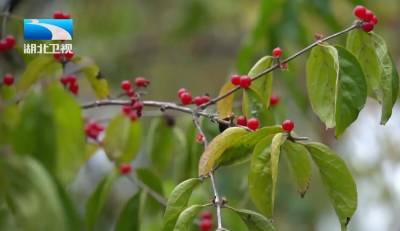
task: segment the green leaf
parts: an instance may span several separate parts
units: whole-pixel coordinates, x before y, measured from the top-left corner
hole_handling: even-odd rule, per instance
[[[3,101],[14,98],[16,97],[17,93],[15,88],[14,85],[9,86],[5,84],[2,84],[1,94],[1,98],[0,99]]]
[[[339,70],[338,55],[337,50],[333,47],[325,44],[323,45],[319,45],[313,48],[307,63],[307,86],[308,94],[313,110],[320,120],[325,123],[327,128],[331,128],[335,127],[335,104],[336,86]]]
[[[93,230],[100,216],[107,199],[112,188],[112,186],[115,180],[118,175],[118,171],[114,171],[111,173],[102,180],[97,187],[94,192],[90,197],[87,203],[86,207],[85,220],[86,230],[88,231]]]
[[[151,166],[156,170],[159,175],[163,173],[169,165],[171,161],[174,150],[174,136],[172,126],[168,124],[168,117],[160,117],[153,120],[149,130],[148,137],[150,156],[151,162]]]
[[[0,179],[0,192],[7,192],[7,202],[10,208],[13,212],[17,223],[22,230],[29,231],[38,231],[36,230],[51,231],[57,230],[64,231],[69,231],[68,227],[67,220],[63,205],[56,186],[48,172],[34,159],[28,156],[13,156],[0,159],[0,175],[2,175],[2,179]]]
[[[307,149],[303,145],[289,141],[282,145],[284,152],[289,168],[291,175],[297,191],[303,199],[308,189],[311,178],[311,171],[312,171]]]
[[[143,168],[139,168],[137,169],[136,170],[137,178],[145,184],[151,189],[159,195],[163,196],[164,194],[163,188],[162,186],[162,182],[159,177],[155,174],[149,169]],[[150,214],[152,215],[156,214],[162,210],[164,210],[163,206],[154,198],[150,195],[146,198],[145,206],[149,209]]]
[[[110,160],[118,160],[119,162],[128,163],[132,161],[136,156],[138,152],[140,147],[141,137],[141,128],[140,121],[136,120],[132,122],[128,116],[121,114],[117,114],[110,122],[106,130],[103,146],[105,151],[107,155]]]
[[[393,89],[392,85],[393,81],[392,78],[394,78],[392,68],[393,68],[392,63],[387,48],[387,46],[383,38],[376,34],[371,33],[371,38],[374,43],[376,52],[380,66],[380,81],[382,88],[382,109],[380,125],[385,125],[390,118],[392,114],[392,109],[394,105],[393,100],[394,102],[398,99],[396,94],[396,98],[393,98]]]
[[[344,48],[339,46],[335,46],[339,55],[339,79],[337,84],[336,107],[336,126],[335,137],[339,139],[344,132],[357,118],[360,112],[363,108],[366,102],[367,94],[367,82],[364,73],[360,64],[356,57],[350,52]]]
[[[260,94],[267,106],[268,108],[269,106],[271,93],[272,91],[272,85],[273,79],[272,72],[271,72],[261,77],[255,81],[253,81],[250,88],[254,89],[254,90]],[[248,75],[249,76],[253,78],[254,77],[260,73],[273,66],[274,64],[274,58],[271,56],[266,56],[262,58],[253,66]]]
[[[281,145],[286,141],[287,137],[287,136],[282,133],[277,133],[272,140],[271,147],[271,163],[272,183],[272,198],[275,198],[275,193],[276,183],[278,175],[278,161],[279,163]],[[274,200],[272,200],[272,207],[274,207]]]
[[[222,119],[226,118],[232,111],[233,104],[234,98],[234,93],[228,96],[217,102],[217,111],[219,112],[218,117]],[[220,89],[219,96],[223,95],[236,87],[236,86],[233,85],[230,80]]]
[[[98,99],[104,99],[108,98],[110,94],[109,92],[109,88],[107,80],[104,77],[100,71],[98,66],[94,63],[94,61],[87,57],[75,57],[72,61],[78,65],[82,70],[87,79],[88,80]]]
[[[22,59],[25,64],[25,65],[29,65],[32,61],[36,59],[39,56],[36,54],[25,54],[24,51],[23,47],[15,47],[16,50]]]
[[[184,208],[180,210],[172,217],[165,222],[163,224],[161,231],[173,231],[180,215],[186,208]]]
[[[30,62],[26,69],[20,78],[18,82],[17,88],[19,92],[27,90],[27,89],[39,79],[39,76],[48,66],[56,61],[52,55],[46,54],[42,54],[44,55],[39,55],[37,58]]]
[[[311,155],[314,161],[320,170],[321,177],[327,193],[329,197],[341,224],[342,231],[345,231],[347,226],[357,207],[357,190],[355,182],[344,161],[325,145],[318,143],[313,142],[305,144],[305,146]]]
[[[1,109],[0,110],[0,125],[1,129],[0,134],[0,144],[11,144],[13,139],[12,139],[14,131],[18,121],[19,117],[19,109],[18,105],[14,104],[10,104]],[[17,94],[14,86],[8,86],[4,84],[3,83],[1,90],[1,95],[0,100],[4,101],[9,100],[15,98]]]
[[[177,219],[176,225],[173,231],[189,231],[189,230],[192,225],[195,218],[200,211],[204,206],[200,205],[192,205],[184,210],[179,216],[178,221]]]
[[[253,118],[257,118],[260,124],[261,125],[258,126],[263,127],[268,125],[268,106],[266,102],[261,95],[251,88],[244,89],[242,108],[243,113],[248,119]]]
[[[364,32],[362,29],[356,29],[351,31],[348,35],[346,48],[355,55],[358,59],[364,71],[368,85],[368,96],[377,100],[380,102],[381,100],[381,95],[380,70],[379,60],[375,51],[374,45],[372,40],[369,34]]]
[[[187,205],[193,190],[197,184],[201,182],[200,179],[196,178],[192,178],[185,181],[176,186],[172,192],[168,200],[167,206],[165,211],[164,218],[163,226],[178,213],[184,208],[188,206]]]
[[[273,213],[273,209],[274,199],[272,196],[272,183],[271,160],[271,145],[274,135],[269,135],[258,142],[254,149],[248,179],[250,195],[253,202],[256,206],[262,213],[268,217],[272,217]]]
[[[249,161],[254,148],[259,141],[265,137],[272,134],[276,134],[282,132],[284,132],[281,126],[273,126],[269,127],[264,127],[257,130],[246,135],[241,137],[234,142],[222,155],[219,164],[221,166],[232,166]]]
[[[397,100],[399,91],[399,74],[397,70],[396,64],[390,53],[389,52],[389,56],[391,60],[392,64],[392,100],[393,106],[394,106]]]
[[[0,208],[0,231],[7,231],[14,230],[18,230],[14,215],[12,213],[10,209],[6,207],[2,208]]]
[[[115,231],[139,231],[140,224],[139,221],[139,211],[140,199],[140,195],[141,194],[137,193],[127,202],[124,208],[121,213],[117,222]]]
[[[249,231],[275,231],[275,229],[271,222],[266,218],[260,214],[257,213],[249,210],[242,210],[230,208],[228,208],[236,212],[244,222],[246,225]]]
[[[225,150],[231,146],[233,142],[239,139],[248,133],[245,129],[237,127],[232,127],[227,129],[222,133],[217,136],[212,140],[204,151],[200,159],[199,164],[199,176],[206,176],[210,171],[218,162],[219,159]]]

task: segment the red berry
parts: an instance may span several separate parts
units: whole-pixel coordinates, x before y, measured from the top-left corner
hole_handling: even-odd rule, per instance
[[[288,132],[290,132],[294,129],[294,125],[293,121],[289,120],[285,120],[282,124],[283,131],[284,130]]]
[[[68,77],[67,76],[68,81],[70,84],[74,84],[75,83],[77,79],[76,75],[72,75]]]
[[[238,75],[234,75],[232,76],[231,77],[231,83],[236,86],[240,85],[240,76]]]
[[[372,21],[372,22],[375,26],[378,22],[378,18],[374,15],[371,21]]]
[[[121,164],[120,167],[120,172],[123,174],[127,174],[131,172],[131,168],[130,164]]]
[[[68,13],[64,13],[62,16],[63,19],[70,19],[70,14]]]
[[[131,88],[131,83],[129,81],[125,80],[123,81],[122,81],[121,85],[121,89],[125,91],[129,91]]]
[[[317,40],[321,40],[323,37],[323,35],[321,34],[315,34],[316,41]]]
[[[10,86],[14,83],[14,78],[12,74],[8,73],[4,75],[4,79],[3,81],[5,85]]]
[[[75,94],[75,96],[78,92],[79,88],[79,86],[77,82],[72,83],[74,84],[70,84],[69,88],[71,92]]]
[[[8,49],[8,44],[6,40],[5,39],[1,39],[0,42],[0,51],[2,52],[6,52]]]
[[[366,8],[363,6],[359,6],[361,5],[357,6],[356,6],[354,10],[354,15],[359,18],[362,19],[364,19],[364,17],[366,13]]]
[[[204,138],[203,134],[199,134],[196,139],[197,139],[198,142],[203,142],[203,138]]]
[[[53,18],[56,19],[63,19],[63,12],[61,11],[55,11],[53,15]]]
[[[127,115],[129,115],[130,114],[132,110],[131,106],[123,106],[122,108],[122,112]]]
[[[281,53],[283,53],[281,48],[279,47],[278,47],[274,49],[273,52],[273,56],[278,58],[279,57],[283,54]]]
[[[56,54],[55,52],[53,55],[54,59],[59,60],[61,59],[62,55],[58,50]]]
[[[277,105],[279,103],[280,99],[280,98],[279,96],[275,94],[271,94],[270,101],[270,105],[273,106]]]
[[[374,15],[372,11],[367,10],[364,16],[365,21],[369,22],[370,21],[373,19]]]
[[[60,79],[60,82],[64,85],[68,84],[69,80],[68,77],[64,76],[63,75]]]
[[[182,104],[187,105],[191,103],[192,101],[192,95],[190,93],[186,92],[180,95],[182,96],[180,97]]]
[[[212,212],[208,211],[203,211],[201,215],[202,219],[206,219],[211,220],[212,218]]]
[[[210,100],[209,96],[206,95],[202,97],[203,104],[206,103],[208,103]]]
[[[68,59],[72,59],[74,57],[74,53],[71,51],[69,52],[64,54],[65,58]]]
[[[201,106],[199,105],[203,104],[203,99],[202,98],[198,96],[199,97],[195,97],[194,101],[197,106]]]
[[[362,26],[363,26],[363,30],[368,33],[369,32],[371,32],[374,28],[374,24],[371,22],[364,22]]]
[[[211,230],[213,225],[212,220],[208,219],[205,219],[201,221],[200,226],[201,231],[209,231]]]
[[[136,121],[138,116],[137,116],[136,112],[131,112],[130,114],[130,118],[132,122]]]
[[[188,91],[184,88],[180,88],[182,89],[179,89],[178,94],[179,99],[183,93],[187,92]]]
[[[144,107],[143,102],[137,102],[139,103],[135,103],[133,106],[133,109],[138,110],[138,111],[142,110],[143,107],[143,105]]]
[[[6,38],[5,37],[7,43],[8,49],[12,49],[16,43],[16,40],[14,36],[12,35],[7,35]]]
[[[136,102],[136,98],[135,97],[131,97],[130,100],[131,100],[131,104],[134,105]]]
[[[91,125],[93,129],[98,130],[96,131],[100,132],[104,131],[104,127],[97,123],[93,122]]]
[[[252,79],[248,76],[241,76],[240,79],[240,85],[242,88],[246,88],[250,87],[251,83],[252,83]]]
[[[85,132],[88,137],[89,137],[93,139],[97,139],[99,134],[99,130],[98,132],[95,128],[94,130],[93,127],[89,125],[87,127],[86,125]]]
[[[247,120],[246,116],[239,116],[237,120],[237,124],[243,126],[247,126]]]
[[[249,119],[247,123],[247,127],[252,130],[256,130],[259,126],[259,122],[256,118],[252,118],[250,119]]]
[[[138,87],[148,87],[146,86],[150,84],[150,81],[145,78],[141,77],[137,77],[135,80],[135,85]]]
[[[128,89],[130,90],[126,91],[127,96],[129,97],[133,97],[135,95],[135,91],[132,89]]]
[[[140,110],[138,110],[136,111],[137,117],[141,117],[142,115],[142,111]]]

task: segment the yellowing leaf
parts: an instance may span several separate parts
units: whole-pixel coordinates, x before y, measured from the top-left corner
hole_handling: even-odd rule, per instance
[[[217,110],[219,113],[218,117],[222,119],[227,117],[232,111],[233,102],[234,98],[234,93],[228,96],[217,102]],[[219,95],[220,96],[228,92],[234,88],[237,87],[233,85],[230,80],[221,88]]]
[[[253,89],[260,94],[267,106],[268,108],[269,106],[271,93],[272,91],[272,83],[273,81],[272,72],[269,72],[269,73],[252,82],[251,87]],[[269,68],[273,66],[274,62],[274,58],[271,56],[266,56],[262,58],[252,67],[252,68],[248,74],[251,78],[255,77],[255,76]]]

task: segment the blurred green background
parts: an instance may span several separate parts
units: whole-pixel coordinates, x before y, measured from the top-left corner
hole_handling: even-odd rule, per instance
[[[400,69],[400,1],[396,0],[221,0],[214,1],[196,0],[72,0],[65,1],[27,0],[13,13],[25,18],[51,18],[54,10],[69,12],[74,20],[74,33],[73,48],[76,56],[88,56],[95,60],[112,88],[112,95],[119,94],[120,82],[125,79],[133,80],[136,76],[143,76],[152,81],[145,99],[161,101],[177,101],[177,89],[186,87],[194,96],[209,93],[214,98],[232,73],[246,74],[257,60],[266,55],[270,55],[273,48],[280,46],[283,50],[283,59],[315,41],[314,33],[327,36],[351,26],[354,21],[353,10],[355,6],[361,4],[372,10],[380,20],[374,31],[385,39],[390,50]],[[289,71],[274,71],[273,89],[281,98],[281,119],[292,119],[296,125],[296,133],[326,144],[344,158],[357,182],[359,197],[359,206],[348,228],[352,231],[400,231],[400,151],[397,147],[400,140],[400,108],[398,103],[394,109],[393,116],[386,126],[379,126],[380,106],[370,99],[358,118],[339,141],[334,138],[334,130],[326,130],[324,126],[312,112],[306,93],[305,70],[306,54],[289,63]],[[296,192],[285,162],[281,161],[275,207],[274,226],[280,231],[331,231],[340,230],[340,226],[323,188],[315,167],[309,190],[303,200]],[[256,210],[249,197],[247,185],[248,163],[233,168],[218,169],[216,181],[221,195],[228,198],[230,206]],[[83,216],[86,202],[98,183],[112,168],[103,152],[99,151],[82,169],[76,181],[69,189],[79,210]],[[114,186],[96,231],[112,230],[115,221],[124,204],[137,189],[127,179],[120,179]],[[192,155],[177,150],[171,163],[169,173],[165,175],[164,188],[166,196],[178,182],[176,161],[180,155]],[[119,107],[105,107],[84,111],[90,118],[106,124],[108,119],[120,111]],[[210,181],[206,181],[202,186],[197,188],[192,197],[192,202],[205,204],[212,196]],[[247,230],[232,212],[223,210],[223,226],[233,231]],[[80,90],[79,101],[84,102],[95,100],[95,96],[85,78],[79,78]],[[157,217],[144,217],[142,227],[144,231],[160,230],[162,213]],[[191,116],[170,113],[176,116],[177,126],[185,131],[191,123]],[[149,162],[144,149],[133,165],[138,166],[147,166]],[[145,111],[143,120],[146,127],[154,117],[161,114],[157,111]],[[208,141],[217,133],[217,125],[207,123]],[[346,35],[329,42],[345,46]],[[18,45],[24,44],[21,37]]]

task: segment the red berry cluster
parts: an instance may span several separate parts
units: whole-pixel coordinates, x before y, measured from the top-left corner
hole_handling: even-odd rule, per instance
[[[132,169],[130,164],[122,164],[118,167],[120,168],[120,172],[123,174],[127,174],[131,172],[131,168]]]
[[[5,38],[0,40],[0,50],[1,52],[5,52],[11,49],[15,46],[16,42],[16,40],[14,36],[12,35],[7,35]]]
[[[95,122],[91,122],[86,125],[85,130],[86,136],[95,140],[98,140],[98,137],[100,133],[104,131],[104,127],[99,124]]]
[[[72,93],[76,95],[78,94],[79,86],[77,81],[77,77],[75,75],[71,75],[69,76],[62,76],[60,79],[60,81],[66,88],[68,84],[69,85],[69,89]]]
[[[205,96],[198,96],[194,98],[194,101],[197,106],[199,106],[203,104],[207,103],[211,100],[210,99],[208,95],[203,95]]]
[[[246,116],[239,116],[237,120],[237,124],[242,126],[246,126],[250,129],[252,130],[256,130],[259,126],[259,122],[256,118],[252,118],[248,120],[247,120]]]
[[[72,51],[68,53],[65,53],[57,52],[53,54],[54,59],[58,60],[62,60],[61,59],[63,56],[68,60],[73,58],[74,57],[74,53]]]
[[[14,83],[14,78],[12,74],[8,73],[4,75],[3,82],[5,85],[10,86]]]
[[[202,219],[200,225],[200,227],[201,231],[209,231],[211,230],[213,226],[212,217],[212,213],[209,211],[203,211],[201,215]]]
[[[359,6],[361,5],[357,6],[356,6],[354,10],[354,15],[364,22],[362,22],[362,27],[365,32],[367,32],[367,33],[372,31],[377,23],[378,23],[378,19],[374,13],[363,6]]]
[[[53,18],[56,19],[70,19],[70,15],[69,13],[65,13],[61,11],[55,11],[53,15]]]
[[[178,96],[180,99],[182,104],[185,105],[191,104],[192,102],[193,97],[192,96],[185,88],[180,88],[178,92]],[[208,103],[210,100],[209,96],[207,94],[203,96],[196,96],[194,99],[194,103],[198,106],[202,105],[203,104]]]
[[[236,86],[239,86],[245,89],[250,87],[251,86],[252,80],[249,76],[244,76],[234,75],[232,76],[231,77],[231,83]]]
[[[282,123],[282,127],[284,131],[291,132],[294,128],[294,122],[290,120],[286,120]]]

